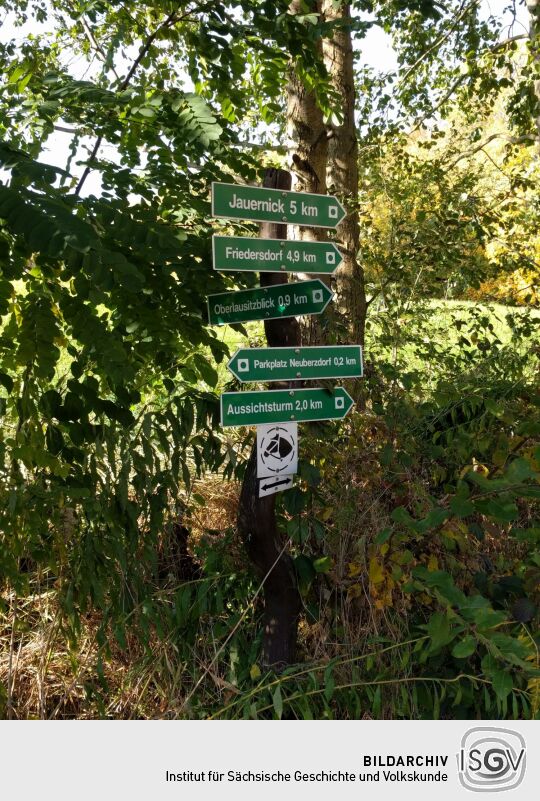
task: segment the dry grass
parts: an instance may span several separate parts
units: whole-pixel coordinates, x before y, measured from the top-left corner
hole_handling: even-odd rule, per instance
[[[96,627],[90,619],[85,622],[76,655],[67,649],[64,633],[61,629],[59,610],[56,601],[55,589],[27,596],[24,600],[18,599],[12,593],[4,595],[3,599],[9,611],[2,618],[2,627],[0,631],[0,681],[5,688],[5,717],[28,719],[34,718],[81,717],[85,704],[85,683],[94,679],[92,667],[96,660],[97,650],[95,635]]]
[[[162,639],[153,634],[149,649],[144,649],[136,639],[128,635],[126,648],[121,649],[111,635],[108,641],[109,654],[98,646],[97,637],[100,621],[97,616],[87,617],[82,621],[81,634],[76,649],[69,649],[65,634],[61,629],[53,592],[42,597],[32,596],[20,604],[11,596],[10,612],[3,618],[0,639],[0,682],[7,689],[4,717],[14,719],[51,719],[62,718],[93,719],[97,718],[136,719],[160,718],[170,715],[170,710],[176,706],[184,693],[181,684],[182,665],[177,661],[175,644],[167,638]]]
[[[223,639],[214,639],[212,628],[202,632],[187,661],[185,645],[181,653],[171,634],[160,637],[153,631],[149,648],[144,649],[134,636],[127,635],[126,648],[120,648],[112,634],[108,639],[108,652],[98,646],[99,616],[86,616],[76,650],[70,650],[61,625],[55,587],[42,587],[35,578],[35,594],[19,600],[10,592],[3,596],[7,608],[0,622],[0,682],[7,692],[0,699],[6,718],[172,718],[197,716],[196,703],[204,703],[208,709],[223,707],[238,693],[216,666]],[[421,504],[428,478],[406,470],[391,483],[377,456],[379,443],[388,441],[389,433],[380,421],[358,416],[343,441],[326,442],[322,460],[316,440],[311,443],[312,453],[304,454],[320,464],[322,475],[322,500],[312,512],[326,521],[325,541],[314,547],[312,541],[306,547],[332,556],[331,572],[317,578],[315,584],[320,615],[318,621],[310,623],[307,615],[300,625],[300,657],[323,665],[334,659],[344,664],[335,670],[336,681],[346,683],[354,670],[347,658],[374,651],[374,642],[395,643],[408,639],[410,595],[403,593],[401,581],[389,582],[392,559],[401,546],[383,552],[374,543],[375,536],[391,524],[390,513],[395,506]],[[197,498],[184,522],[190,531],[189,548],[196,561],[208,546],[225,548],[232,567],[244,568],[246,559],[234,533],[240,486],[211,475],[193,487]],[[456,532],[458,567],[451,570],[458,584],[469,587],[482,558],[502,555],[509,561],[521,559],[523,546],[515,543],[504,526],[488,526],[481,551]],[[436,564],[443,570],[448,554],[437,533],[406,546],[414,552],[414,564]],[[162,598],[176,591],[180,579],[168,570],[156,592]],[[374,583],[370,574],[371,560],[380,558],[388,585]],[[171,560],[175,557],[164,535],[163,553]],[[395,673],[405,676],[410,668],[395,665]],[[426,616],[430,613],[429,598],[426,602]],[[204,675],[204,685],[196,684]]]
[[[189,666],[179,660],[177,644],[169,637],[162,638],[152,631],[150,647],[144,650],[137,638],[126,633],[126,648],[120,648],[112,634],[108,638],[107,649],[98,646],[99,615],[84,616],[76,649],[70,648],[61,621],[55,586],[42,588],[43,578],[32,576],[34,593],[20,600],[9,590],[1,596],[5,606],[0,619],[0,715],[10,719],[99,718],[155,718],[185,716],[190,713],[183,705],[191,680],[186,674],[194,665],[199,672],[214,661],[217,645],[211,642],[193,657],[193,664]],[[193,503],[191,513],[184,521],[190,529],[189,547],[191,555],[206,543],[214,546],[235,524],[239,485],[213,475],[196,484],[194,491],[204,503]],[[161,599],[175,592],[180,580],[169,567],[177,560],[177,544],[170,536],[175,526],[168,526],[163,538],[160,554],[161,587],[155,587]],[[231,691],[221,677],[209,670],[208,675],[217,699]],[[246,563],[239,545],[229,557],[240,564]]]
[[[236,519],[240,489],[239,483],[225,481],[218,475],[208,475],[205,479],[195,482],[193,489],[194,493],[204,499],[205,504],[192,504],[188,526],[195,541],[210,531],[221,532],[236,526]]]

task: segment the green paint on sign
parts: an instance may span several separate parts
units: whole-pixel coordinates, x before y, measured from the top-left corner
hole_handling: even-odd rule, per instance
[[[332,274],[342,261],[342,256],[334,243],[300,241],[221,236],[213,235],[213,268],[222,271],[254,271],[323,274]]]
[[[336,198],[326,195],[292,192],[258,187],[212,182],[212,216],[232,219],[244,219],[262,222],[274,222],[328,228],[335,228],[346,215],[346,211]]]
[[[223,427],[245,426],[269,423],[281,423],[293,421],[301,422],[323,420],[343,419],[355,402],[342,386],[331,390],[322,389],[278,390],[255,392],[223,393],[221,397],[221,422]]]
[[[362,377],[362,348],[358,345],[346,346],[283,347],[267,348],[244,348],[237,350],[227,365],[229,369],[241,382],[287,380],[302,380],[322,378],[351,378]]]
[[[241,322],[292,317],[299,315],[319,314],[325,309],[332,297],[332,293],[319,278],[310,281],[281,284],[268,287],[209,295],[207,300],[210,325],[221,325]]]

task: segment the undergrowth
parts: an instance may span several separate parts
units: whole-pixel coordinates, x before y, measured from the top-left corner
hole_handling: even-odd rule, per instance
[[[2,714],[12,718],[493,718],[537,718],[540,714],[539,614],[540,600],[540,410],[537,357],[534,350],[508,346],[474,317],[461,351],[427,353],[431,344],[416,338],[416,358],[439,358],[427,389],[421,367],[406,370],[398,350],[380,351],[377,363],[367,361],[364,408],[341,423],[304,426],[298,485],[278,498],[278,520],[296,567],[303,606],[299,631],[298,663],[275,675],[259,665],[262,589],[253,576],[235,532],[240,476],[251,441],[245,432],[224,439],[229,475],[206,472],[166,508],[153,559],[139,565],[135,588],[128,574],[117,573],[124,586],[111,593],[104,584],[100,604],[75,605],[68,556],[58,562],[20,551],[16,558],[21,581],[4,583],[1,625],[0,673]]]

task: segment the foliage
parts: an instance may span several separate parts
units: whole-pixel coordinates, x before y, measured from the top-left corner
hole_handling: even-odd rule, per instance
[[[224,276],[211,269],[209,187],[212,180],[257,181],[268,159],[247,141],[278,137],[284,126],[282,95],[292,65],[316,94],[331,128],[340,112],[317,54],[317,42],[332,31],[307,2],[300,15],[289,14],[287,2],[62,4],[4,3],[21,35],[1,44],[0,143],[0,565],[3,612],[0,705],[6,715],[276,718],[410,717],[536,717],[538,703],[539,497],[538,315],[529,308],[537,302],[538,244],[537,162],[531,153],[531,60],[511,43],[498,47],[499,22],[479,19],[475,3],[447,9],[428,0],[356,3],[355,34],[360,40],[375,20],[394,36],[402,76],[358,72],[361,121],[361,253],[370,292],[364,408],[342,424],[305,427],[299,485],[279,498],[279,524],[289,541],[303,603],[300,664],[278,675],[264,674],[258,662],[261,585],[256,583],[236,542],[234,511],[251,435],[218,431],[217,402],[229,343],[206,326],[206,295],[254,280]],[[66,164],[48,164],[48,148],[68,132]],[[523,303],[523,310],[449,301],[449,297]],[[25,33],[28,20],[45,28],[40,35]],[[240,329],[259,344],[260,331]],[[479,113],[479,103],[497,112]]]
[[[102,628],[143,603],[156,568],[156,552],[167,520],[181,511],[194,479],[205,468],[232,470],[217,434],[216,364],[228,350],[206,323],[205,295],[231,282],[210,269],[209,181],[230,178],[230,170],[247,181],[256,177],[258,164],[238,148],[236,125],[249,111],[245,92],[231,87],[230,75],[244,75],[244,57],[273,57],[272,70],[284,70],[283,48],[293,41],[297,59],[313,60],[300,22],[263,3],[245,3],[241,6],[183,4],[72,6],[68,10],[53,2],[48,9],[31,3],[11,13],[16,26],[28,19],[57,24],[42,33],[4,42],[0,51],[3,77],[0,206],[0,371],[2,424],[0,462],[3,490],[0,498],[1,572],[15,594],[29,592],[29,570],[41,569],[58,588],[74,636],[83,613],[95,606],[103,612]],[[50,137],[66,130],[71,134],[66,168],[42,163]],[[78,76],[64,57],[65,47],[86,66]],[[196,91],[185,89],[190,75]],[[235,25],[239,37],[228,36]]]

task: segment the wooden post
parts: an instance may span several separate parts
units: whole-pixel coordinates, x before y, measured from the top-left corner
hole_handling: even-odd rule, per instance
[[[263,666],[279,669],[295,661],[298,619],[300,608],[300,603],[295,570],[291,557],[283,551],[283,543],[276,526],[275,507],[276,495],[258,498],[256,445],[254,445],[247,465],[241,492],[238,514],[238,529],[248,555],[264,585],[264,630],[262,656]],[[295,318],[264,321],[267,346],[299,346],[301,342],[300,326]],[[285,170],[267,169],[262,186],[269,188],[291,190],[291,174]],[[287,239],[287,225],[263,222],[260,226],[260,237]],[[260,286],[266,286],[287,283],[287,273],[270,273],[260,272]],[[282,382],[278,388],[285,387]]]

